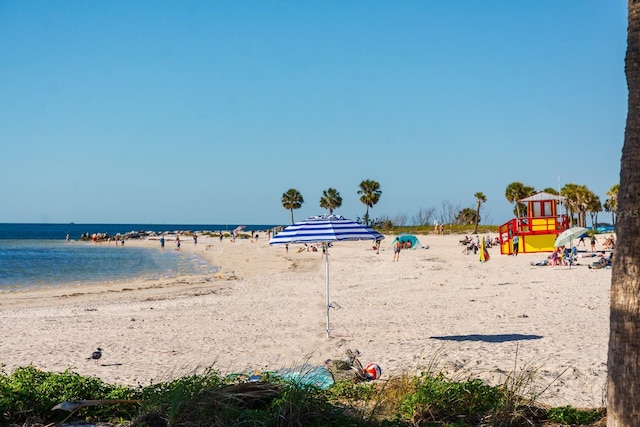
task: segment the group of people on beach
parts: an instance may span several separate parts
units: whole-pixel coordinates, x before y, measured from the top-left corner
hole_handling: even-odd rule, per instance
[[[435,221],[434,222],[434,235],[441,236],[445,236],[444,223],[440,223],[440,225],[437,220]]]
[[[176,245],[176,250],[180,251],[181,246],[181,242],[180,235],[179,233],[176,237],[175,241]],[[160,236],[159,240],[161,249],[163,252],[165,248],[165,240],[164,236]],[[193,239],[194,245],[195,246],[196,246],[198,242],[198,238],[197,234],[193,233],[191,235]]]
[[[480,248],[481,240],[482,239],[484,240],[485,248],[490,248],[494,246],[498,246],[500,244],[499,239],[497,236],[493,239],[489,236],[485,236],[484,239],[477,235],[476,236],[475,240],[471,237],[465,235],[464,239],[459,240],[459,246],[465,246],[462,252],[467,255],[471,253],[476,254]]]

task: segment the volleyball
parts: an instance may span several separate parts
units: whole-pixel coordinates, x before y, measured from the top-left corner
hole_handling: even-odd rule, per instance
[[[366,376],[367,374],[368,379],[372,380],[376,380],[377,379],[381,376],[382,372],[380,366],[374,363],[369,363],[365,368]]]

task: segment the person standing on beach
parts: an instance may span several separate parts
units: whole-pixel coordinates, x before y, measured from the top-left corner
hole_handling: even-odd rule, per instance
[[[393,261],[399,261],[399,256],[402,246],[402,244],[399,239],[396,239],[394,243],[393,249],[394,251],[394,256]]]
[[[195,234],[193,234],[194,247],[195,246],[197,245],[197,240],[198,236]]]
[[[513,238],[513,255],[516,256],[518,255],[519,245],[519,237],[516,235],[514,235]]]
[[[179,235],[177,235],[176,238],[176,243],[177,249],[179,252],[181,244]]]
[[[165,241],[164,237],[161,237],[160,240],[161,250],[164,251]]]
[[[595,234],[591,234],[590,239],[591,253],[595,252],[595,249],[597,240],[595,236]]]

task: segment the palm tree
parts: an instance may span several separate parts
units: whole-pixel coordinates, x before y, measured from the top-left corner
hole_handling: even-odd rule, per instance
[[[637,269],[640,264],[640,223],[638,219],[640,212],[640,173],[640,117],[637,113],[640,109],[640,31],[640,2],[636,0],[628,0],[628,11],[627,50],[625,61],[625,71],[628,89],[628,109],[621,161],[620,182],[620,192],[622,196],[617,199],[617,220],[616,224],[617,242],[613,259],[610,298],[610,333],[608,354],[607,405],[607,426],[626,427],[637,426],[640,409],[640,401],[637,397],[640,392],[640,301],[638,297],[640,286],[640,276]]]
[[[589,213],[591,220],[593,230],[597,227],[598,219],[598,213],[602,211],[603,209],[600,199],[594,192],[590,192],[589,198],[587,202],[587,212]]]
[[[605,202],[605,209],[610,212],[611,212],[612,216],[612,224],[615,225],[616,219],[616,215],[617,203],[619,188],[620,184],[615,184],[605,193],[608,197]]]
[[[358,190],[357,194],[361,195],[360,200],[362,203],[366,205],[366,212],[364,218],[366,226],[369,224],[369,217],[368,210],[374,206],[379,200],[382,193],[380,189],[380,184],[373,180],[363,180],[359,186],[360,190]]]
[[[564,202],[568,212],[569,218],[570,226],[573,226],[573,219],[574,213],[576,213],[578,209],[578,191],[579,185],[572,183],[567,183],[561,190],[561,195],[565,197]]]
[[[333,214],[334,209],[339,208],[342,204],[342,198],[339,192],[335,189],[331,187],[323,191],[323,195],[320,200],[320,207],[329,210],[329,215]]]
[[[514,212],[518,218],[521,217],[524,212],[522,212],[524,205],[518,202],[518,201],[531,195],[535,192],[534,187],[526,186],[522,183],[517,181],[508,185],[505,191],[505,196],[508,201],[515,204]]]
[[[474,229],[473,234],[477,234],[478,225],[480,220],[480,210],[481,204],[486,202],[487,199],[485,195],[481,192],[476,192],[478,193],[473,194],[477,201],[477,210],[476,208],[477,214],[475,220],[475,225]]]
[[[282,204],[284,208],[290,210],[291,214],[291,223],[294,223],[293,210],[301,208],[301,207],[304,202],[303,198],[301,194],[297,189],[291,188],[287,192],[283,193],[281,200]]]
[[[561,195],[566,196],[565,203],[568,208],[570,215],[570,221],[573,226],[573,214],[577,214],[577,225],[581,227],[586,227],[586,218],[587,214],[590,210],[590,206],[595,207],[594,198],[598,197],[589,189],[584,185],[579,185],[571,183],[567,183],[561,190]],[[601,205],[598,211],[602,211]],[[598,205],[600,203],[598,198]]]

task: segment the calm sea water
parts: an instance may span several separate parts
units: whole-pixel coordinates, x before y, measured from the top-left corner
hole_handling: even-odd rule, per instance
[[[119,281],[135,278],[156,278],[192,274],[202,274],[214,271],[218,268],[209,264],[195,255],[171,250],[161,251],[157,249],[137,248],[106,243],[96,244],[79,241],[82,234],[105,233],[111,235],[124,234],[134,231],[172,232],[177,231],[231,231],[239,225],[178,225],[104,224],[0,224],[0,291],[32,287]],[[246,226],[245,231],[269,229],[271,225]],[[67,233],[72,241],[65,242]]]

